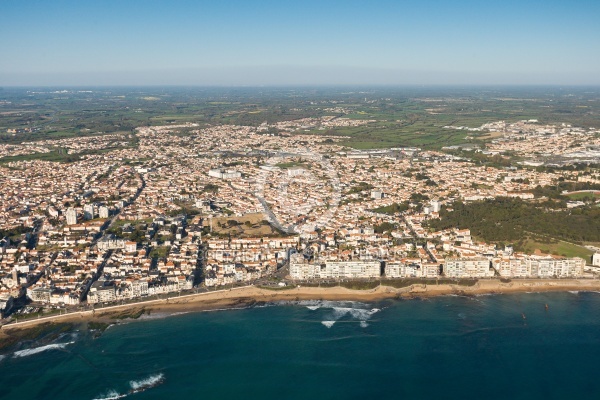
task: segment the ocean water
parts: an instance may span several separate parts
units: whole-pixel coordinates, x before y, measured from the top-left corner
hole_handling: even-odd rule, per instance
[[[0,359],[0,399],[98,399],[119,398],[142,399],[365,399],[380,398],[403,399],[579,399],[600,398],[600,382],[597,365],[600,358],[600,293],[573,292],[496,295],[471,298],[451,296],[419,300],[404,300],[373,303],[319,301],[279,304],[247,309],[183,314],[167,317],[159,315],[110,327],[97,339],[85,331],[67,333],[55,343],[6,354]]]

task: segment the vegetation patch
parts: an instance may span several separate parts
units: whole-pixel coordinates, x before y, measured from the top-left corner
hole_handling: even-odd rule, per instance
[[[259,286],[260,289],[262,289],[274,291],[282,291],[287,290],[294,289],[297,287],[293,285],[287,285],[285,286]]]
[[[90,330],[94,330],[102,332],[106,330],[110,325],[110,324],[103,322],[99,322],[91,321],[89,322],[88,323],[88,329]]]
[[[409,209],[409,204],[408,202],[396,203],[396,202],[392,204],[391,205],[379,207],[371,210],[373,212],[390,215],[392,215],[406,211]]]
[[[380,282],[378,281],[345,281],[340,283],[340,286],[343,287],[354,290],[369,290],[377,288],[380,284]]]
[[[491,199],[469,203],[455,202],[451,207],[451,212],[446,208],[442,208],[439,219],[430,220],[427,224],[430,229],[438,230],[455,228],[470,229],[473,235],[486,241],[495,243],[504,242],[514,243],[516,251],[524,251],[527,246],[525,239],[533,235],[551,240],[558,240],[578,244],[584,242],[600,242],[600,208],[592,206],[569,209],[554,209],[552,203],[540,203],[526,202],[520,199],[506,198],[500,198]]]

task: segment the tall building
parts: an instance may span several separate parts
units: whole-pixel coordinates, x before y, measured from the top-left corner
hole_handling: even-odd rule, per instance
[[[84,207],[84,219],[89,220],[94,218],[94,206],[91,204],[86,204]]]
[[[373,190],[372,192],[371,190],[371,198],[374,199],[382,199],[384,197],[384,193],[381,191],[377,190]]]
[[[75,209],[71,207],[69,207],[66,212],[66,221],[68,225],[72,225],[77,224],[77,213]]]
[[[103,206],[99,207],[99,218],[109,218],[109,210],[107,206]]]

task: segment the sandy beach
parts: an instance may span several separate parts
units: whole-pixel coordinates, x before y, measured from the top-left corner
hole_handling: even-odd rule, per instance
[[[401,288],[382,286],[369,290],[354,290],[341,287],[320,288],[316,287],[293,287],[280,290],[271,290],[251,286],[183,296],[162,300],[151,300],[132,304],[109,306],[91,311],[86,311],[61,315],[56,315],[9,324],[2,327],[2,332],[9,333],[15,330],[28,329],[40,324],[55,323],[79,323],[89,321],[110,323],[142,311],[168,313],[202,311],[248,307],[257,303],[267,302],[308,300],[359,301],[369,302],[386,299],[406,299],[418,297],[428,297],[448,295],[475,295],[523,292],[574,291],[600,291],[600,280],[556,279],[551,280],[529,279],[516,280],[506,283],[495,279],[491,280],[481,280],[472,286],[463,286],[447,284],[433,285],[417,284]]]

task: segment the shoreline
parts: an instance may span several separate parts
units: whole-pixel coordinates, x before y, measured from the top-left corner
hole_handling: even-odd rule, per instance
[[[179,312],[210,311],[249,307],[257,303],[268,303],[282,301],[328,300],[333,301],[358,301],[371,302],[388,299],[427,298],[450,295],[474,296],[478,295],[535,292],[600,291],[600,280],[584,279],[550,279],[546,280],[526,279],[513,280],[507,283],[495,280],[481,280],[472,286],[461,286],[453,284],[442,284],[438,285],[416,284],[401,288],[386,286],[379,286],[373,289],[355,290],[342,287],[292,287],[284,289],[272,290],[251,286],[220,290],[212,292],[186,295],[167,299],[152,300],[122,305],[107,306],[99,309],[45,317],[16,322],[1,326],[0,337],[21,330],[25,330],[44,324],[95,322],[113,323],[119,320],[138,317],[144,313],[157,312],[169,314]]]

